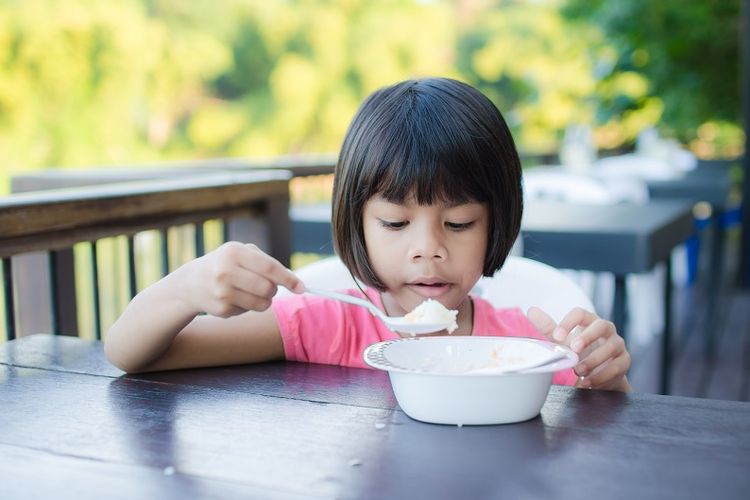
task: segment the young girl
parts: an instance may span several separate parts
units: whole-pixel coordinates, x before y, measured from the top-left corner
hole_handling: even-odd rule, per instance
[[[497,309],[468,293],[482,275],[490,276],[501,268],[519,232],[522,212],[521,167],[513,139],[501,114],[488,98],[467,84],[442,77],[405,81],[376,91],[365,100],[353,120],[344,139],[334,177],[332,226],[336,252],[353,275],[369,286],[363,291],[351,290],[346,293],[367,298],[391,316],[403,316],[429,297],[458,312],[456,335],[530,336],[567,344],[582,357],[576,368],[556,373],[555,383],[626,391],[630,389],[626,376],[631,358],[612,323],[579,308],[572,311],[558,324],[536,307],[525,316],[517,309]],[[362,352],[371,343],[399,337],[364,308],[305,294],[305,286],[292,272],[253,245],[230,242],[180,268],[137,295],[107,334],[105,349],[110,361],[125,371],[132,372],[250,363],[282,359],[363,367]],[[273,299],[279,285],[295,293]]]

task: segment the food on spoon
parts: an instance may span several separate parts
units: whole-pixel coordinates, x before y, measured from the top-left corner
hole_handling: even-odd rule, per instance
[[[409,323],[434,324],[448,324],[450,325],[446,328],[449,334],[457,329],[456,319],[458,310],[450,310],[445,307],[438,301],[431,299],[427,299],[410,312],[404,316],[404,321]]]

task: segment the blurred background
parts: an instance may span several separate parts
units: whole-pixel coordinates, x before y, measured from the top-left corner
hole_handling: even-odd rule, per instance
[[[455,77],[475,85],[491,97],[509,121],[521,150],[532,155],[555,154],[570,123],[590,126],[593,142],[600,151],[628,151],[641,131],[654,126],[661,136],[676,140],[701,158],[735,158],[743,152],[739,80],[740,0],[605,1],[601,0],[284,0],[190,0],[5,0],[0,8],[0,194],[8,194],[10,176],[37,169],[125,165],[222,157],[271,157],[282,154],[336,153],[349,120],[363,97],[378,87],[412,76],[438,75]]]

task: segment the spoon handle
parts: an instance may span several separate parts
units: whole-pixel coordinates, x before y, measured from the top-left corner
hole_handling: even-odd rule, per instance
[[[544,358],[524,365],[507,367],[499,366],[492,366],[479,368],[475,370],[470,370],[474,373],[501,374],[506,374],[521,373],[553,363],[568,357],[565,351],[556,349],[554,353]]]
[[[347,294],[314,288],[307,288],[306,291],[312,294],[322,296],[328,298],[345,302],[364,307],[368,309],[382,320],[385,319],[384,313],[374,305],[367,301]]]
[[[516,368],[512,368],[504,371],[508,373],[522,372],[547,365],[558,361],[566,358],[567,356],[565,353],[558,353],[540,361]]]

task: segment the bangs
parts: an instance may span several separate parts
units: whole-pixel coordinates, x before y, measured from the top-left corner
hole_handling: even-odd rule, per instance
[[[378,195],[390,203],[404,204],[409,197],[413,196],[418,205],[446,204],[460,204],[474,202],[484,202],[488,200],[488,196],[481,187],[470,176],[466,175],[467,169],[459,163],[455,162],[445,163],[435,159],[431,158],[426,160],[399,163],[395,162],[378,170],[378,175],[372,184],[372,195]]]
[[[493,170],[482,164],[482,158],[489,156],[481,150],[486,141],[469,131],[476,131],[468,117],[457,115],[449,109],[441,110],[440,102],[420,103],[420,96],[413,96],[411,106],[391,118],[390,126],[381,128],[380,133],[370,139],[370,146],[364,160],[367,168],[363,169],[360,187],[366,191],[361,193],[363,201],[377,194],[389,202],[401,204],[413,195],[417,204],[485,202],[491,199],[490,187],[493,183],[481,173]]]

